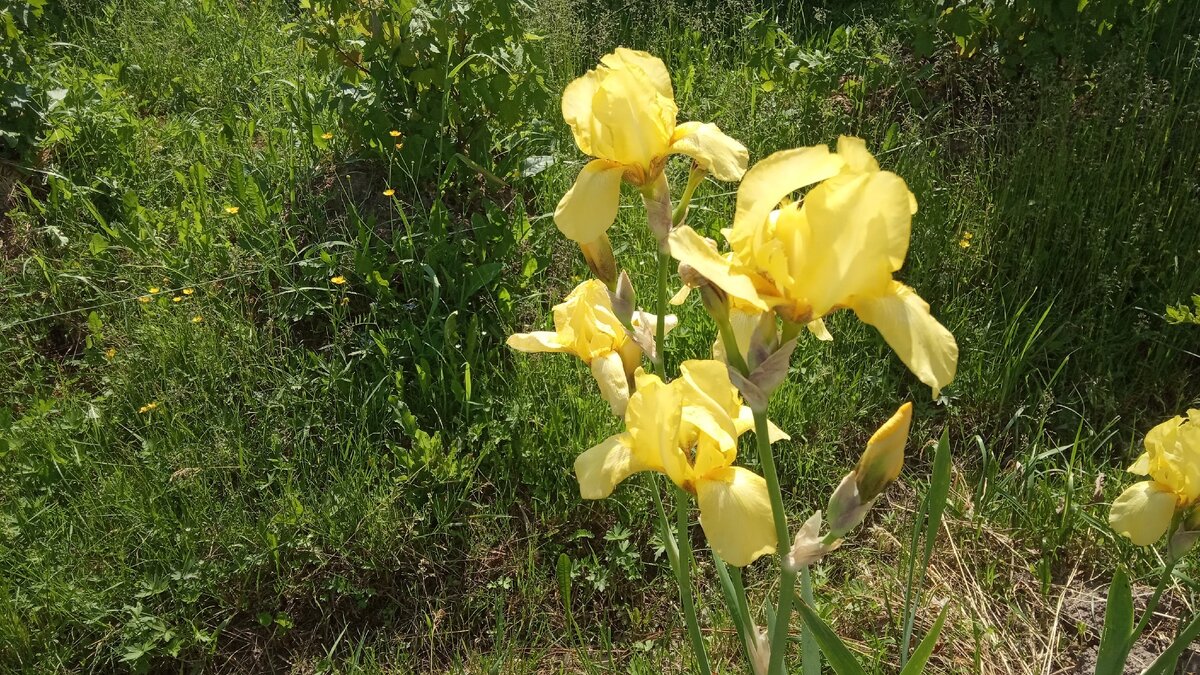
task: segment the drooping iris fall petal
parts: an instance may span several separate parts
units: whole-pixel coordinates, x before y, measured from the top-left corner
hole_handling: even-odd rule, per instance
[[[769,493],[765,479],[742,467],[730,466],[711,471],[706,479],[697,483],[696,492],[700,513],[700,523],[714,552],[731,565],[742,567],[759,557],[774,552],[777,544]]]
[[[1141,481],[1130,486],[1113,502],[1109,516],[1110,526],[1119,534],[1128,537],[1136,546],[1149,546],[1158,540],[1168,529],[1175,511],[1177,502],[1174,494],[1166,487],[1154,481]]]

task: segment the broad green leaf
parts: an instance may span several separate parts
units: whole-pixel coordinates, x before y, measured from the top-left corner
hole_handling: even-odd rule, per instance
[[[950,483],[951,457],[948,440],[948,429],[944,429],[935,453],[933,469],[927,500],[928,507],[927,511],[928,517],[925,535],[924,558],[924,566],[928,565],[937,536],[940,530],[940,525],[946,504]]]
[[[1095,675],[1119,675],[1123,673],[1132,637],[1133,625],[1133,604],[1129,579],[1123,570],[1117,569],[1108,591],[1103,632],[1098,652]]]
[[[557,579],[561,596],[569,616],[570,615],[571,597],[571,574],[572,564],[568,554],[562,553],[559,557],[557,563]]]
[[[950,606],[946,604],[943,608],[931,629],[918,645],[912,654],[910,659],[901,671],[900,675],[920,675],[929,659],[940,635]]]
[[[798,597],[795,600],[797,612],[811,631],[822,652],[828,660],[837,675],[867,675],[865,671],[842,640],[836,634],[804,600]]]

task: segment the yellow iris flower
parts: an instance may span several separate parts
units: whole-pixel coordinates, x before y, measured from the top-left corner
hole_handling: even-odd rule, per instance
[[[692,122],[676,125],[677,111],[670,76],[662,60],[645,52],[619,48],[601,59],[601,65],[570,83],[562,95],[562,113],[581,152],[594,158],[581,171],[572,188],[563,196],[555,211],[555,222],[566,237],[582,245],[595,240],[609,228],[616,218],[621,180],[642,188],[657,180],[669,154],[684,153],[720,181],[738,181],[746,171],[748,152],[742,144],[724,134],[715,124]]]
[[[618,417],[623,416],[630,396],[634,373],[641,363],[643,351],[630,336],[613,311],[609,291],[602,281],[591,279],[579,284],[564,301],[553,308],[555,330],[515,334],[508,338],[506,345],[521,352],[549,352],[574,354],[589,365],[604,398]],[[633,326],[656,326],[657,316],[645,312],[635,311],[632,320]],[[677,324],[676,316],[668,315],[665,324],[668,332]]]
[[[837,309],[851,308],[861,320],[875,327],[913,373],[933,390],[934,398],[955,374],[958,350],[954,336],[930,314],[928,304],[910,288],[892,278],[905,261],[916,202],[902,178],[881,168],[860,139],[842,136],[834,154],[824,145],[777,152],[747,171],[739,188],[733,227],[723,231],[733,251],[721,256],[704,238],[687,226],[676,228],[669,237],[670,253],[729,294],[761,310],[773,309],[790,321],[807,323],[818,336],[827,337],[823,324],[815,323]],[[801,202],[780,203],[793,192],[815,183]]]
[[[1200,409],[1189,409],[1187,418],[1177,416],[1158,425],[1149,431],[1144,440],[1145,451],[1127,470],[1138,475],[1149,476],[1150,480],[1134,483],[1113,502],[1108,521],[1116,532],[1129,538],[1136,546],[1147,546],[1153,544],[1167,531],[1177,511],[1193,507],[1200,499]]]
[[[667,475],[679,487],[697,497],[701,525],[713,550],[730,564],[741,567],[776,549],[776,535],[766,480],[751,471],[733,465],[737,456],[737,437],[753,427],[752,411],[743,405],[723,363],[711,360],[691,360],[681,364],[681,376],[669,383],[640,369],[636,373],[636,390],[629,401],[624,417],[627,431],[612,436],[578,456],[574,466],[583,499],[601,499],[609,496],[618,484],[633,473],[653,470]],[[788,437],[772,425],[771,441]]]

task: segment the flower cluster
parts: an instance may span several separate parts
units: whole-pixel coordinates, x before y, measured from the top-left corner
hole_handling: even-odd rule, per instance
[[[794,580],[808,584],[807,567],[836,548],[901,472],[913,406],[906,402],[871,438],[861,459],[830,497],[825,517],[815,513],[791,538],[771,444],[790,438],[767,419],[768,398],[786,378],[798,331],[805,326],[821,340],[833,339],[822,320],[839,309],[848,309],[877,330],[936,398],[955,375],[958,351],[954,336],[931,315],[928,304],[894,276],[905,262],[916,200],[901,177],[882,169],[861,139],[842,136],[834,153],[823,145],[777,152],[748,170],[748,150],[711,123],[678,123],[670,77],[663,62],[647,53],[619,48],[564,90],[561,110],[581,152],[592,157],[558,205],[553,218],[562,233],[577,244],[595,278],[581,283],[553,311],[554,330],[514,334],[506,342],[517,351],[571,353],[588,365],[602,395],[624,428],[579,455],[573,465],[583,499],[606,499],[624,479],[642,471],[665,475],[677,489],[679,527],[687,529],[687,503],[697,502],[701,527],[715,556],[737,569],[775,552],[780,562],[779,604],[770,630],[763,632],[745,614],[744,598],[732,610],[756,672],[783,673]],[[615,259],[608,232],[616,219],[622,182],[641,190],[649,227],[658,244],[658,316],[637,309],[633,284]],[[684,360],[673,379],[668,376],[664,341],[678,320],[666,315],[668,262],[676,260],[683,287],[670,304],[682,304],[696,288],[720,335],[710,360]],[[694,190],[707,178],[740,182],[733,225],[722,231],[730,249],[726,252],[684,223]],[[686,530],[672,539],[660,508],[662,534],[680,589],[693,647],[703,669],[706,662],[688,581],[690,549]],[[692,158],[688,184],[674,210],[664,168],[670,154]],[[739,437],[753,428],[761,473],[739,465]]]

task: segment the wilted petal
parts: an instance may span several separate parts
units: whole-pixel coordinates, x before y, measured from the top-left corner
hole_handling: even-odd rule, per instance
[[[940,389],[952,381],[956,371],[958,349],[954,336],[930,314],[929,305],[908,286],[892,281],[888,293],[877,296],[856,299],[852,307],[860,319],[876,328],[909,369],[924,383],[931,387],[935,399],[940,395]]]
[[[605,233],[615,220],[619,206],[620,186],[624,169],[621,165],[605,160],[592,160],[582,169],[571,189],[564,195],[558,204],[554,216],[555,223],[563,234],[577,243],[585,244],[595,240]]]
[[[762,555],[773,553],[776,548],[776,538],[770,499],[765,479],[742,467],[728,467],[711,473],[696,482],[697,498],[700,511],[700,522],[713,551],[728,563],[737,567],[746,566]]]
[[[693,122],[688,122],[676,127],[670,150],[673,152],[688,155],[702,168],[719,180],[733,182],[740,180],[747,170],[748,151],[741,143],[723,133],[716,124]]]
[[[1117,533],[1127,537],[1137,546],[1148,546],[1154,543],[1167,531],[1173,517],[1177,502],[1175,495],[1168,489],[1153,481],[1143,481],[1130,486],[1113,502],[1109,516],[1109,524]]]

